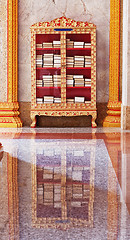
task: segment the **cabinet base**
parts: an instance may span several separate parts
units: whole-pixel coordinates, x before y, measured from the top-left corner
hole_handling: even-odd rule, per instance
[[[76,111],[71,112],[67,111],[62,111],[64,112],[59,111],[55,112],[57,111],[53,112],[50,111],[46,112],[48,111],[44,112],[40,111],[41,112],[37,111],[34,111],[33,109],[33,113],[32,111],[31,116],[32,123],[31,124],[31,128],[35,128],[36,126],[37,121],[36,116],[53,116],[53,117],[57,116],[61,117],[63,116],[67,117],[71,116],[69,117],[74,116],[90,116],[88,115],[92,116],[92,121],[91,119],[92,127],[92,128],[96,128],[97,126],[96,122],[95,122],[97,117],[97,113],[94,109],[94,111],[80,111],[82,112]]]

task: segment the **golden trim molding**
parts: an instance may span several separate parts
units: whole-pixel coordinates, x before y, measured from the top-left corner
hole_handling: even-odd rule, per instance
[[[108,115],[105,119],[103,125],[105,127],[120,127],[121,123],[121,103],[119,100],[119,78],[120,58],[120,0],[110,0],[110,52],[109,71],[109,94],[108,111]]]
[[[18,127],[22,127],[22,123],[19,117],[19,110],[18,112],[19,106],[17,100],[18,88],[17,90],[18,80],[18,0],[7,0],[7,102],[0,102],[0,127],[11,127],[13,128]]]

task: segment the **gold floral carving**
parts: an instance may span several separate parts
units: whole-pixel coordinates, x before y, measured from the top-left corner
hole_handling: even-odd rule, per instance
[[[76,28],[87,28],[85,27],[95,28],[96,26],[92,23],[77,21],[73,20],[69,18],[67,18],[63,16],[63,17],[58,18],[53,20],[50,22],[39,22],[35,24],[32,25],[33,30],[34,29],[37,28],[35,29],[40,28],[55,28],[53,27],[58,28],[58,27],[61,28],[63,27],[68,28],[70,27],[73,28],[71,27]],[[85,29],[84,30],[85,32]]]
[[[75,21],[71,19],[65,17],[61,17],[54,20],[50,22],[37,23],[31,26],[31,83],[31,100],[32,98],[31,105],[31,116],[32,122],[31,127],[36,127],[36,115],[41,116],[39,115],[54,116],[78,116],[87,115],[85,116],[92,115],[92,127],[97,127],[95,122],[97,114],[96,111],[96,27],[93,23]],[[70,104],[66,103],[66,31],[59,32],[54,30],[54,28],[73,28],[72,32],[67,31],[67,34],[78,33],[76,34],[83,33],[91,33],[91,60],[92,64],[91,69],[91,103],[85,104],[76,103],[74,104]],[[52,34],[60,34],[61,39],[61,104],[36,104],[36,65],[35,59],[36,45],[36,34],[47,34],[45,33]]]
[[[110,54],[109,69],[110,67],[109,74],[109,94],[108,111],[108,115],[105,119],[103,125],[105,127],[120,127],[120,125],[121,119],[120,121],[121,115],[121,102],[119,102],[119,75],[120,55],[120,0],[111,0],[110,3]]]
[[[7,7],[8,5],[7,14],[8,18],[7,31],[7,36],[8,34],[7,41],[7,57],[8,61],[7,70],[8,74],[7,75],[7,102],[0,102],[0,127],[22,127],[22,123],[19,117],[19,110],[18,112],[19,106],[17,100],[17,94],[18,88],[17,90],[18,78],[18,0],[7,0]]]

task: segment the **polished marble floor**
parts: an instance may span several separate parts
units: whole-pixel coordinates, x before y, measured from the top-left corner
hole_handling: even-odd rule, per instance
[[[95,129],[87,128],[39,128],[35,129],[25,128],[20,129],[0,129],[0,144],[1,142],[0,154],[0,240],[36,240],[49,240],[53,239],[60,240],[109,240],[130,240],[130,139],[130,131],[123,131],[117,128],[99,128]]]

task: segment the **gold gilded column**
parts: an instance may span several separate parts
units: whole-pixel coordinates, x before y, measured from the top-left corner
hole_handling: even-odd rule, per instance
[[[110,51],[109,70],[109,99],[107,107],[108,107],[108,112],[107,110],[108,115],[105,119],[103,125],[105,127],[120,127],[121,117],[121,103],[119,100],[119,76],[120,56],[120,0],[110,0]]]
[[[22,127],[22,123],[19,117],[19,110],[18,112],[19,106],[17,100],[18,88],[17,90],[18,80],[18,0],[7,0],[7,102],[0,102],[0,127]]]

